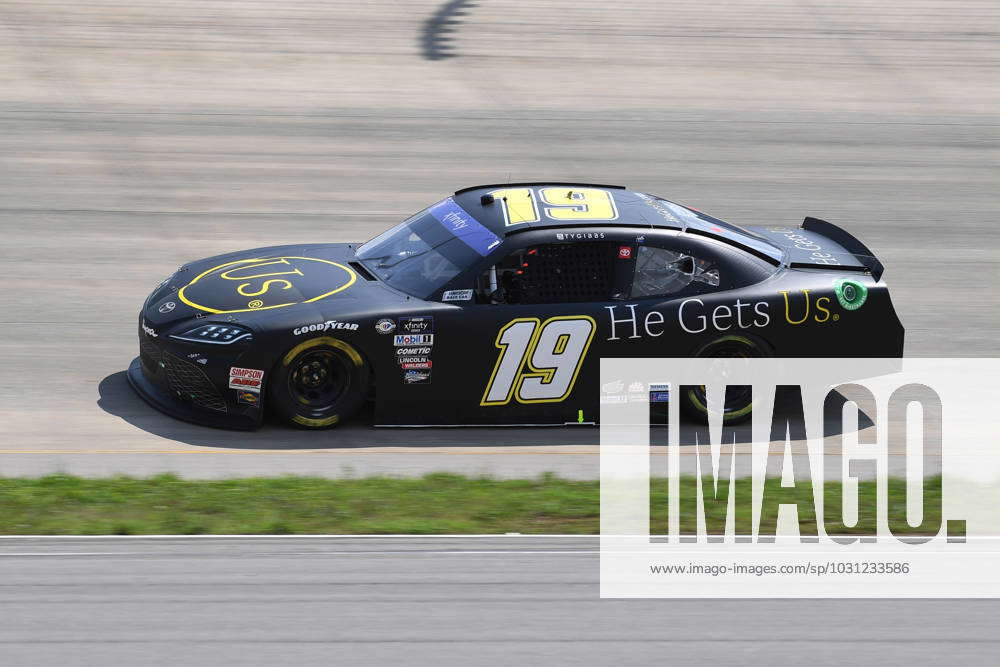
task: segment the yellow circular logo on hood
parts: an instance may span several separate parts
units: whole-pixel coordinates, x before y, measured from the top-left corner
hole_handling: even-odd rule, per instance
[[[246,259],[229,262],[204,271],[179,290],[177,298],[191,307],[211,313],[232,313],[265,310],[318,301],[349,288],[357,279],[355,272],[347,266],[328,260],[315,258],[283,256],[279,257]]]

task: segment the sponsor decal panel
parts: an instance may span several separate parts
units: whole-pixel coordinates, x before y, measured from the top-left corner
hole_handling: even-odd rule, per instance
[[[429,316],[419,316],[415,317],[405,317],[399,318],[397,326],[398,330],[410,334],[426,333],[429,334],[434,333],[434,326],[433,317]]]
[[[456,203],[453,198],[449,198],[429,208],[428,212],[446,229],[463,243],[482,256],[488,255],[490,251],[501,243],[499,237],[482,225]]]
[[[401,347],[396,350],[397,356],[418,355],[429,355],[433,349],[428,346],[422,346],[420,347]]]
[[[638,310],[638,304],[605,306],[608,312],[609,336],[605,339],[610,341],[662,336],[674,320],[678,329],[691,334],[699,334],[707,331],[726,332],[768,327],[772,321],[770,309],[771,305],[768,301],[744,301],[738,298],[731,302],[713,305],[698,298],[689,298],[681,301],[674,315],[653,309],[644,312]],[[810,323],[821,324],[838,322],[843,314],[835,312],[837,303],[844,305],[844,311],[855,310],[863,306],[867,298],[867,288],[857,281],[839,280],[834,287],[834,295],[813,293],[810,289],[780,290],[782,312],[786,323],[793,326]]]
[[[410,369],[404,371],[403,378],[404,384],[431,384],[431,369],[424,370]]]
[[[634,193],[649,206],[653,208],[656,212],[661,217],[672,226],[682,224],[680,220],[673,214],[668,206],[669,202],[662,200],[655,199],[643,193]],[[682,215],[687,212],[677,207]]]
[[[239,390],[237,392],[237,402],[243,404],[252,405],[254,406],[259,405],[260,399],[259,394],[251,391]]]
[[[833,300],[828,296],[813,296],[807,288],[792,292],[785,290],[780,292],[784,299],[784,309],[786,322],[791,325],[798,325],[808,322],[823,323],[840,320],[840,314],[830,312],[829,306]],[[791,297],[790,294],[797,294]]]
[[[405,363],[415,363],[426,362],[430,360],[430,357],[426,356],[403,356],[397,358],[398,363],[402,364]]]
[[[231,366],[229,374],[229,389],[242,390],[255,393],[260,393],[264,374],[263,370],[234,367]]]
[[[648,401],[649,397],[648,391],[645,384],[641,382],[631,382],[628,388],[628,392],[629,400],[633,402],[643,402]]]
[[[442,300],[445,302],[466,301],[472,300],[473,296],[473,289],[465,289],[463,290],[449,290],[444,292]]]
[[[713,307],[708,306],[700,298],[683,300],[677,310],[677,325],[685,332],[695,334],[712,329],[721,332],[738,329],[765,328],[771,321],[768,301],[745,302],[738,298],[732,304],[720,304]],[[644,336],[659,337],[667,330],[667,317],[659,310],[650,310],[642,314],[637,311],[637,304],[627,304],[623,306],[605,306],[609,314],[610,334],[606,340],[637,339]]]
[[[208,364],[208,359],[203,356],[201,352],[197,352],[193,353],[187,354],[187,358],[193,360],[197,363],[204,365]]]
[[[345,322],[334,320],[329,320],[325,322],[309,325],[297,328],[292,331],[293,335],[298,336],[306,333],[327,331],[332,330],[358,330],[358,324],[349,322]]]
[[[662,336],[674,320],[678,329],[691,334],[699,334],[707,331],[726,332],[768,327],[772,321],[769,301],[744,301],[738,298],[732,302],[713,305],[697,297],[682,300],[673,316],[654,308],[644,312],[637,310],[638,304],[605,306],[608,312],[609,336],[605,339],[610,341]],[[794,326],[809,323],[821,324],[838,322],[843,314],[836,312],[836,303],[842,299],[851,307],[844,310],[854,310],[863,306],[867,297],[867,288],[856,281],[838,281],[835,290],[836,298],[828,294],[814,294],[811,289],[780,290],[781,303],[778,307],[782,310],[786,323]]]
[[[210,313],[235,313],[286,307],[301,303],[320,301],[349,288],[356,282],[357,276],[351,268],[333,261],[314,257],[280,256],[237,260],[216,266],[201,273],[178,291],[177,299],[191,307]]]
[[[426,360],[421,362],[407,362],[401,363],[401,367],[405,370],[414,369],[428,369],[432,368],[432,360]]]
[[[804,251],[809,253],[809,259],[812,263],[828,265],[840,265],[841,263],[837,257],[829,252],[825,252],[823,247],[819,242],[814,239],[809,237],[803,230],[789,227],[775,226],[766,228],[768,232],[783,236],[790,241],[797,250]]]
[[[394,346],[398,347],[421,346],[433,345],[434,334],[396,334],[394,337]]]
[[[835,294],[841,307],[850,311],[856,310],[863,306],[867,299],[868,293],[867,287],[861,283],[850,279],[840,279],[835,282],[834,287]]]

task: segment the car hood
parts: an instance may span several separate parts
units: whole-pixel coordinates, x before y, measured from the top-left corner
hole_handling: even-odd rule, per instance
[[[196,316],[251,321],[303,310],[325,311],[332,307],[339,310],[364,303],[372,298],[372,291],[377,289],[380,299],[395,298],[394,293],[372,278],[355,260],[354,246],[349,244],[310,244],[259,248],[220,255],[188,263],[160,285],[147,301],[143,312],[150,324],[159,326]]]

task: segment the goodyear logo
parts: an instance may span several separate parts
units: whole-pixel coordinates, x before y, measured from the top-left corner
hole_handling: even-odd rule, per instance
[[[178,298],[191,307],[212,313],[229,313],[273,309],[304,303],[315,302],[347,289],[356,281],[357,275],[348,267],[332,261],[316,258],[285,256],[238,260],[214,267],[200,274],[179,290]]]

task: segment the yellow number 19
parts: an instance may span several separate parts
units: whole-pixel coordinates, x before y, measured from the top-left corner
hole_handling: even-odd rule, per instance
[[[548,187],[538,190],[545,216],[552,220],[563,221],[579,221],[612,220],[617,219],[618,215],[614,200],[610,193],[601,189],[591,188]],[[536,222],[540,220],[539,207],[535,200],[534,192],[529,188],[511,188],[490,192],[501,204],[505,226],[511,226],[524,223]]]
[[[511,321],[498,332],[495,344],[501,351],[481,401],[481,405],[505,405],[513,398],[522,403],[559,402],[565,400],[571,392],[595,331],[595,321],[589,316],[561,316],[550,318],[541,323],[538,318],[520,318]]]

